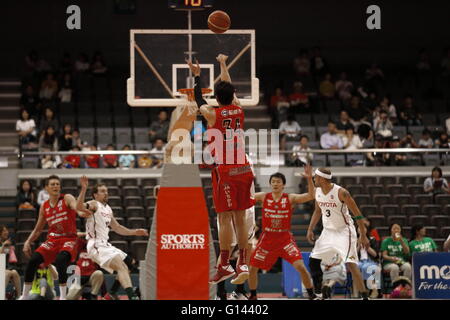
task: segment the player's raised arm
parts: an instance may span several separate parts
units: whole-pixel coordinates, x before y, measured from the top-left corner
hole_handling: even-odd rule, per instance
[[[315,199],[315,189],[314,184],[312,178],[312,167],[308,164],[304,166],[304,173],[302,173],[302,176],[307,179],[308,187],[308,193],[300,194],[291,194],[291,203],[293,204],[297,204],[304,203]]]
[[[96,203],[94,201],[89,203],[86,205],[84,204],[86,192],[88,187],[88,179],[85,175],[80,178],[80,182],[81,188],[80,193],[75,203],[75,207],[74,210],[77,210],[78,215],[81,217],[86,218],[93,214],[97,209],[96,207]]]
[[[340,200],[346,204],[348,208],[355,218],[357,224],[358,224],[360,236],[360,242],[363,247],[366,248],[370,245],[369,239],[367,238],[366,231],[366,227],[362,220],[364,219],[364,217],[358,207],[356,203],[350,194],[346,189],[342,188],[341,188],[338,195]]]
[[[147,230],[143,229],[131,229],[127,228],[124,226],[120,225],[114,217],[112,217],[110,225],[111,229],[120,235],[127,236],[148,236],[148,234]]]
[[[198,60],[195,66],[190,60],[185,60],[195,78],[194,91],[195,100],[200,110],[200,112],[207,121],[209,125],[213,125],[215,123],[216,117],[214,108],[212,106],[208,106],[206,101],[202,95],[202,87],[200,75],[201,70]]]
[[[31,243],[35,241],[40,235],[46,223],[46,221],[44,215],[44,208],[43,204],[40,208],[39,213],[38,220],[33,230],[28,238],[25,242],[24,244],[23,251],[24,252],[26,256],[30,257],[31,255]]]
[[[219,54],[216,58],[220,65],[221,74],[220,75],[221,81],[232,83],[227,64],[226,63],[228,56],[227,56],[223,54]],[[240,105],[240,102],[235,93],[233,103],[235,105]]]

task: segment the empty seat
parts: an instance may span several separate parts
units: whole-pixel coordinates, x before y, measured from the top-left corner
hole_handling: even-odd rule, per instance
[[[347,164],[350,166],[356,166],[363,165],[365,157],[361,154],[347,154],[346,157]]]
[[[373,198],[373,203],[379,206],[384,205],[390,204],[391,202],[391,196],[387,194],[375,194],[377,195],[373,195],[372,200]]]
[[[89,143],[90,145],[94,144],[95,138],[95,129],[91,127],[85,128],[87,127],[82,127],[80,128],[79,129],[80,137],[81,141],[85,141]]]
[[[129,196],[125,198],[124,199],[124,205],[125,207],[134,206],[142,206],[142,198],[139,196]]]
[[[131,187],[139,186],[137,178],[124,178],[126,179],[121,179],[121,186],[124,187],[133,186]]]
[[[438,233],[437,227],[433,226],[427,226],[425,227],[426,231],[426,236],[432,238],[432,239],[436,238],[436,237]]]
[[[121,193],[119,187],[114,186],[110,186],[109,188],[108,186],[108,194],[109,196],[113,196],[118,197],[116,196],[121,196]]]
[[[422,206],[422,213],[430,216],[433,215],[441,215],[442,213],[442,207],[439,205],[430,204],[426,204]]]
[[[374,195],[381,194],[385,194],[386,189],[385,188],[383,185],[378,185],[374,184],[376,185],[367,185],[366,188],[369,194],[373,197]]]
[[[363,185],[376,185],[377,183],[377,179],[376,177],[368,176],[363,176],[365,177],[360,177],[360,183]]]
[[[138,261],[145,260],[145,254],[147,249],[147,245],[148,241],[144,240],[135,240],[131,242],[131,251],[137,262]]]
[[[339,184],[345,187],[349,185],[353,185],[357,184],[357,178],[352,176],[353,177],[340,177],[339,180]]]
[[[17,230],[15,234],[15,242],[19,243],[24,242],[26,241],[31,233],[31,230]]]
[[[440,155],[437,153],[427,153],[423,155],[423,159],[426,166],[439,166],[440,164]]]
[[[414,196],[417,195],[422,195],[424,191],[423,189],[423,185],[413,184],[415,185],[407,185],[406,190],[407,188],[407,193],[408,193]]]
[[[409,216],[412,215],[419,215],[421,214],[421,210],[419,205],[415,204],[409,204],[405,205],[402,205],[401,213]]]
[[[430,222],[431,220],[431,225],[441,228],[442,227],[449,226],[450,224],[450,220],[449,216],[443,215],[433,215],[435,216],[431,216]]]
[[[411,195],[407,194],[394,194],[393,197],[393,203],[398,205],[400,206],[407,205],[412,203],[412,199]]]
[[[125,186],[127,187],[123,187],[123,191],[122,193],[124,197],[140,197],[141,195],[141,193],[139,187],[135,186]]]
[[[144,217],[144,209],[143,207],[139,207],[129,206],[131,207],[126,207],[126,213],[127,217]]]
[[[303,134],[307,136],[308,136],[309,140],[313,141],[316,140],[316,128],[314,127],[303,126],[301,127],[302,131],[302,135]]]
[[[328,114],[314,114],[313,117],[315,126],[324,127],[326,127],[328,123],[329,119],[329,118]]]
[[[387,217],[387,223],[390,225],[395,223],[401,226],[403,226],[407,224],[407,217],[403,215],[394,215]]]
[[[146,178],[141,180],[141,185],[144,186],[154,186],[158,184],[158,182],[156,178]]]
[[[108,128],[97,128],[97,141],[98,145],[105,145],[113,143],[113,129],[110,127],[106,127]]]
[[[106,185],[107,187],[114,186],[115,186],[115,187],[119,185],[118,179],[112,178],[105,178],[107,179],[102,179],[101,182],[102,183]]]
[[[26,157],[21,158],[21,162],[22,168],[27,169],[37,169],[39,166],[40,162],[39,158],[35,157],[30,157],[24,156]]]
[[[446,205],[443,207],[443,213],[449,215],[450,215],[450,204]]]
[[[439,236],[445,239],[450,235],[450,226],[444,226],[440,228],[439,232]]]
[[[111,206],[111,208],[115,217],[122,217],[124,216],[124,212],[122,206]]]
[[[117,241],[126,241],[127,239],[127,237],[117,234],[119,233],[113,232],[109,232],[109,240],[110,242]],[[116,219],[117,221],[117,218]]]
[[[400,208],[398,205],[394,205],[386,204],[384,205],[382,205],[378,208],[380,208],[379,213],[386,216],[400,215]]]
[[[147,128],[134,128],[134,133],[135,143],[138,144],[149,144],[150,146],[149,136],[148,131],[149,133],[149,129]]]
[[[116,142],[118,144],[131,144],[132,142],[131,128],[115,128]]]
[[[379,178],[379,183],[385,186],[389,185],[393,185],[397,184],[397,177],[393,176],[384,176]]]
[[[433,200],[432,196],[427,194],[418,194],[420,195],[415,195],[415,197],[414,198],[416,203],[422,206],[429,204],[432,204],[432,200]]]
[[[387,227],[378,227],[377,230],[379,234],[382,239],[386,237],[390,236],[390,232],[389,227],[385,226]]]
[[[395,136],[403,137],[406,136],[407,130],[406,132],[406,127],[402,126],[395,126],[392,131],[392,134]]]
[[[387,192],[392,196],[402,194],[404,194],[404,189],[403,185],[399,184],[388,184],[390,185],[386,185]]]
[[[117,241],[110,241],[111,245],[121,250],[126,253],[129,251],[128,245],[128,241],[121,240],[123,241],[119,241],[115,240]]]
[[[364,205],[368,205],[371,204],[371,200],[369,195],[356,195],[353,197],[355,201],[358,206]]]
[[[376,228],[385,226],[386,224],[386,219],[384,215],[369,215],[368,214],[367,219],[370,220],[370,225],[372,228]]]
[[[364,216],[365,215],[378,215],[379,213],[378,207],[375,205],[362,205],[358,207],[360,208],[360,209]]]
[[[17,230],[33,230],[35,226],[36,222],[36,219],[18,219],[17,224]]]
[[[346,162],[345,155],[341,154],[343,155],[328,155],[328,161],[331,167],[332,166],[345,166]]]
[[[36,209],[18,209],[18,219],[37,219],[38,215],[38,213]]]
[[[445,206],[449,204],[450,204],[450,195],[448,194],[439,194],[435,196],[435,204],[442,205],[440,206]]]
[[[109,196],[108,199],[108,204],[112,207],[122,207],[122,202],[121,197]]]
[[[149,196],[153,196],[154,192],[154,188],[156,187],[153,186],[146,186],[142,188],[143,192],[143,195],[144,197]],[[204,190],[205,192],[205,189]]]
[[[312,162],[313,166],[318,167],[326,167],[327,165],[327,158],[325,154],[315,154],[313,159]]]
[[[145,197],[145,206],[148,207],[154,207],[156,204],[156,198],[152,196],[149,196]]]
[[[145,217],[129,217],[127,220],[127,224],[128,228],[135,229],[146,229],[147,227],[147,223]]]
[[[145,217],[149,218],[153,218],[153,217],[155,213],[155,207],[153,206],[149,207],[148,206],[145,210]]]
[[[425,225],[429,223],[429,217],[425,215],[411,215],[413,216],[409,216],[409,225],[413,226],[414,225]]]
[[[349,185],[347,186],[346,187],[347,191],[353,196],[357,195],[358,194],[364,194],[366,193],[362,185]]]
[[[416,184],[417,182],[417,181],[416,177],[410,176],[399,177],[399,184],[401,184],[405,186],[412,185]]]
[[[311,114],[297,114],[295,117],[295,119],[300,126],[302,127],[307,126],[311,126]]]
[[[422,132],[424,129],[424,127],[422,126],[410,126],[408,129],[408,131],[412,134],[414,139],[417,141],[421,138]]]
[[[62,188],[71,187],[76,187],[78,186],[78,182],[77,179],[73,179],[65,178],[61,180],[61,186]]]

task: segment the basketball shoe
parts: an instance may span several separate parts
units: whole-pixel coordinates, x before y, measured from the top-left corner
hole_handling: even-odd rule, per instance
[[[235,271],[230,264],[224,266],[220,265],[216,268],[216,272],[214,276],[209,282],[211,284],[216,284],[234,276],[236,273]]]

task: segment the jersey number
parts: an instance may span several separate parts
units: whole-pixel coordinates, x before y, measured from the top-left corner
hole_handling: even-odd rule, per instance
[[[327,209],[326,212],[326,217],[330,217],[331,215],[331,213],[329,209]]]
[[[223,128],[227,131],[226,132],[224,135],[224,141],[227,141],[232,139],[233,137],[232,119],[224,119],[222,123]],[[240,120],[241,119],[237,118],[234,120],[236,121],[235,130],[240,129]]]

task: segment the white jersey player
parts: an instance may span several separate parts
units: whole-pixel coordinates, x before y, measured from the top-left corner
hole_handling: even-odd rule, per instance
[[[124,261],[127,255],[122,251],[109,243],[109,228],[121,235],[128,236],[148,236],[147,230],[141,229],[136,229],[132,230],[120,225],[114,217],[112,210],[107,203],[108,199],[108,190],[105,184],[98,184],[93,189],[93,196],[94,200],[84,203],[85,196],[88,185],[88,178],[84,176],[80,179],[81,189],[80,194],[77,200],[77,209],[89,214],[86,223],[86,239],[88,240],[87,249],[88,256],[102,268],[112,273],[116,270],[118,279],[130,299],[137,299],[132,287],[131,281],[128,268]]]
[[[321,259],[327,265],[337,252],[346,264],[347,268],[352,274],[353,280],[359,292],[361,292],[363,298],[367,298],[367,290],[364,284],[358,265],[358,253],[357,249],[358,241],[357,235],[354,223],[350,212],[355,216],[354,218],[358,224],[360,236],[359,240],[361,245],[367,248],[369,241],[366,235],[366,228],[362,220],[364,218],[354,200],[347,190],[331,182],[332,175],[330,170],[323,168],[315,170],[315,197],[316,203],[315,210],[310,223],[307,234],[307,238],[312,244],[314,241],[314,236],[313,231],[317,223],[322,218],[323,230],[320,236],[315,243],[310,258],[310,267],[316,292],[319,293],[322,285],[322,271],[320,267]],[[328,289],[323,292],[329,292]]]

